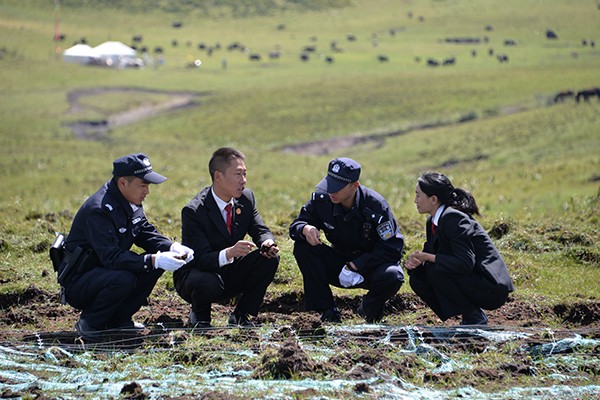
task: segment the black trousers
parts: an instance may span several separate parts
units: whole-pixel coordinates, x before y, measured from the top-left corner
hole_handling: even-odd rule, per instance
[[[409,283],[412,289],[435,313],[443,322],[451,317],[464,314],[477,308],[482,308],[488,310],[494,310],[505,304],[508,298],[508,292],[503,288],[492,283],[479,273],[463,274],[449,274],[437,272],[434,264],[429,263],[411,271]]]
[[[303,277],[305,304],[306,310],[322,311],[334,307],[335,303],[330,285],[342,288],[339,279],[339,275],[344,265],[352,259],[346,255],[324,244],[313,246],[303,241],[295,241],[293,253]],[[385,302],[397,293],[404,281],[402,267],[397,263],[387,263],[370,266],[370,272],[363,275],[365,280],[360,284],[350,288],[359,288],[369,290],[363,298],[362,306],[368,320],[380,320],[383,314]]]
[[[100,267],[96,267],[86,272],[65,288],[67,302],[73,307],[82,310],[80,318],[84,320],[93,328],[100,330],[121,325],[123,322],[130,321],[132,317],[142,306],[147,304],[147,299],[163,272],[161,269],[137,274],[127,270],[116,270]]]
[[[220,301],[239,296],[235,311],[256,316],[263,301],[268,286],[273,280],[278,267],[279,257],[273,258],[267,258],[261,255],[258,249],[243,257],[238,259],[232,263],[222,267],[218,272],[209,272],[191,268],[185,276],[175,281],[175,286],[178,293],[183,299],[192,305],[192,309],[196,314],[199,321],[211,322],[211,303]]]

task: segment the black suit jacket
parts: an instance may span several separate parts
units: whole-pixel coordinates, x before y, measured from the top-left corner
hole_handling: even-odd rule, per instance
[[[246,188],[238,199],[234,199],[234,203],[232,227],[232,233],[229,234],[221,211],[218,207],[211,192],[211,187],[206,187],[197,194],[182,210],[182,243],[194,250],[194,259],[174,273],[175,280],[186,274],[190,268],[196,268],[205,271],[219,271],[219,252],[223,249],[232,246],[238,241],[244,239],[247,233],[259,248],[266,239],[275,239],[263,221],[256,207],[255,195],[252,190]]]
[[[504,288],[511,293],[514,289],[506,264],[490,238],[483,228],[478,222],[468,215],[451,207],[446,207],[443,211],[438,222],[434,236],[431,229],[432,217],[427,218],[427,241],[424,246],[424,251],[437,255],[434,266],[438,271],[449,274],[460,274],[481,273],[494,284]]]

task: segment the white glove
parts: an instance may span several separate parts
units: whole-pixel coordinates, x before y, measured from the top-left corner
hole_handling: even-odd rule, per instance
[[[160,252],[156,253],[155,262],[154,261],[155,268],[159,268],[168,271],[175,271],[182,267],[187,262],[177,257],[181,257],[178,253],[169,251],[170,252]]]
[[[365,280],[362,275],[356,272],[352,271],[345,266],[344,266],[341,271],[339,275],[339,280],[341,285],[346,288],[354,286],[359,284]]]
[[[177,242],[173,242],[171,246],[170,247],[170,252],[174,252],[179,254],[179,256],[184,256],[182,259],[184,260],[186,264],[190,262],[194,259],[194,250]]]

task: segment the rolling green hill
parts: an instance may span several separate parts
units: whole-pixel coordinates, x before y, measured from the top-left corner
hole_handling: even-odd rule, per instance
[[[170,178],[164,185],[154,187],[146,205],[148,215],[170,236],[180,237],[179,209],[208,181],[207,163],[212,151],[221,146],[234,146],[246,152],[250,186],[257,192],[262,216],[277,234],[284,251],[281,275],[293,277],[286,285],[301,287],[286,228],[323,174],[331,157],[350,156],[363,163],[362,183],[386,195],[406,235],[408,250],[418,248],[423,240],[424,217],[417,214],[412,201],[416,176],[433,168],[450,175],[455,183],[472,191],[484,209],[482,222],[487,229],[505,225],[509,231],[497,239],[517,284],[516,296],[540,295],[559,299],[597,299],[600,279],[598,233],[600,158],[600,101],[576,102],[572,98],[554,105],[553,98],[559,92],[600,86],[600,50],[590,42],[600,40],[597,22],[600,12],[595,2],[491,0],[377,1],[149,2],[110,2],[62,1],[4,0],[0,5],[0,173],[3,188],[0,194],[0,292],[19,290],[31,283],[55,291],[54,279],[41,276],[49,267],[46,254],[54,231],[67,231],[80,203],[110,176],[112,159],[137,150],[148,153],[156,169]],[[151,64],[139,69],[116,69],[63,63],[59,52],[83,40],[94,47],[108,39],[147,48]],[[119,112],[164,103],[173,92],[198,92],[197,105],[163,113],[154,112],[137,122],[112,128],[99,140],[81,140],[65,124],[76,121],[101,121]],[[100,88],[140,89],[97,93],[80,98],[85,109],[72,110],[68,96],[76,90]],[[286,152],[283,147],[328,140],[329,154]],[[341,139],[371,137],[347,148]],[[429,58],[442,63],[454,57],[454,65],[427,66]],[[299,58],[307,46],[316,48],[303,63]],[[57,19],[64,41],[54,41]],[[547,39],[547,29],[555,32],[559,39]],[[508,56],[508,62],[498,62],[499,53]],[[260,61],[250,61],[249,54],[261,55]],[[203,61],[199,68],[189,66],[197,59]]]

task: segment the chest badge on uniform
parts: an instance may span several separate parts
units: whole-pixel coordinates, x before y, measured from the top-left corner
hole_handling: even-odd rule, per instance
[[[332,225],[326,222],[324,222],[324,226],[328,229],[332,230],[336,228]]]
[[[139,222],[143,219],[140,217],[138,217],[132,220],[133,225],[134,224],[140,223]]]
[[[376,229],[379,236],[382,240],[387,240],[393,236],[393,232],[392,225],[391,221],[387,221],[383,223],[378,225]]]
[[[122,228],[119,228],[119,232],[122,234],[126,232],[128,230],[124,227],[120,227]]]

